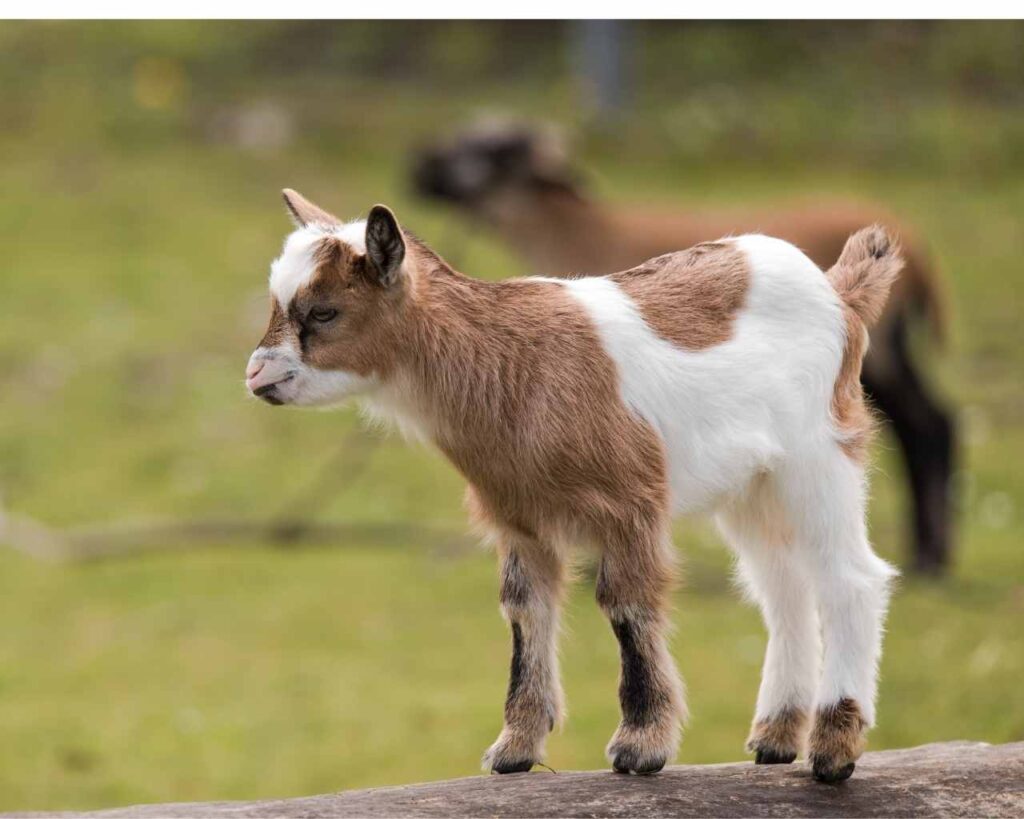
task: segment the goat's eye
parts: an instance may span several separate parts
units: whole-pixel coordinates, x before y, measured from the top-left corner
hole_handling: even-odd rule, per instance
[[[317,308],[310,311],[309,316],[312,320],[322,324],[333,320],[338,314],[338,310],[331,308]]]

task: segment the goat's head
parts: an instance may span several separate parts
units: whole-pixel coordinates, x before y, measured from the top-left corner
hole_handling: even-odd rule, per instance
[[[412,181],[415,192],[424,197],[445,201],[460,207],[473,208],[487,204],[488,200],[511,191],[528,191],[553,187],[575,190],[576,180],[561,139],[552,129],[532,128],[512,123],[488,121],[472,126],[448,140],[421,148],[413,154]]]
[[[329,405],[373,389],[393,364],[401,320],[410,287],[405,238],[392,212],[382,205],[374,206],[367,219],[346,224],[293,191],[285,189],[283,197],[297,229],[287,237],[282,253],[270,266],[271,316],[266,333],[251,357],[245,374],[249,392],[272,404]]]

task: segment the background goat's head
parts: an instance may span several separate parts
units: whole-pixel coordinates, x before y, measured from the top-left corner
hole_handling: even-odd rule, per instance
[[[535,128],[508,122],[484,121],[468,128],[449,139],[421,148],[413,154],[413,187],[418,195],[446,202],[469,209],[487,205],[490,200],[503,194],[549,188],[557,188],[575,192],[578,187],[576,175],[569,162],[563,139],[551,129]]]

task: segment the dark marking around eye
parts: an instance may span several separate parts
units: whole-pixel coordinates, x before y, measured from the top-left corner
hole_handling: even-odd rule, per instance
[[[315,322],[324,323],[331,321],[337,317],[339,313],[338,309],[330,308],[315,308],[310,311],[309,316],[310,319]]]

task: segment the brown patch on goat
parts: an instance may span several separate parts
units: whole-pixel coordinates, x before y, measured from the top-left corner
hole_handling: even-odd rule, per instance
[[[849,777],[853,771],[855,762],[863,752],[866,742],[865,736],[867,725],[857,702],[850,698],[844,698],[831,705],[819,708],[809,740],[809,757],[815,778],[828,782],[840,781]]]
[[[664,255],[624,272],[614,274],[610,277],[632,298],[647,323],[662,337],[685,349],[700,350],[722,343],[731,337],[734,319],[743,304],[750,285],[750,272],[744,254],[730,242],[706,242],[684,251]]]
[[[805,740],[808,724],[808,714],[803,708],[787,707],[768,718],[756,721],[752,727],[746,746],[748,751],[756,754],[756,764],[790,763],[798,756]]]

